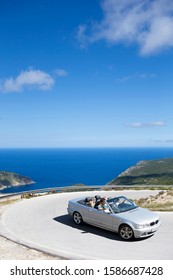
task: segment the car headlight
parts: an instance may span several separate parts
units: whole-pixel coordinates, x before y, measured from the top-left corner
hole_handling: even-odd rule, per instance
[[[141,225],[138,224],[136,225],[137,229],[142,229],[150,226],[148,225],[150,224],[139,224]]]

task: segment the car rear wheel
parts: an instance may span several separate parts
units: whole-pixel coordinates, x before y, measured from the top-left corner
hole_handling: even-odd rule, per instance
[[[83,220],[81,214],[78,212],[74,212],[73,217],[74,222],[79,225],[80,224],[84,221]]]
[[[134,233],[131,227],[125,224],[121,226],[119,232],[119,233],[121,237],[122,238],[126,240],[130,240],[134,237]]]

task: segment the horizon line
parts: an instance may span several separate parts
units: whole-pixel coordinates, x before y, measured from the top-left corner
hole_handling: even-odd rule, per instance
[[[93,146],[74,146],[68,147],[60,146],[58,147],[0,147],[0,150],[5,149],[112,149],[117,148],[115,149],[122,148],[136,148],[134,149],[141,148],[173,148],[173,146],[109,146],[111,147],[107,146],[99,146],[101,147]]]

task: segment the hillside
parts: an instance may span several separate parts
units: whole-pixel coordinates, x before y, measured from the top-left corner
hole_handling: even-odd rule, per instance
[[[34,181],[33,181],[28,177],[17,174],[13,172],[1,171],[0,172],[0,189],[2,189],[12,186],[18,186],[30,184],[34,183]]]
[[[159,192],[156,196],[150,196],[146,198],[141,198],[137,200],[134,200],[134,201],[136,204],[138,206],[149,209],[152,211],[173,211],[173,191],[171,190],[167,191],[163,191]]]
[[[107,184],[110,185],[141,185],[139,184],[146,185],[173,185],[173,158],[168,158],[166,159],[155,160],[141,161],[136,164],[136,165],[129,168],[122,173],[116,178]]]

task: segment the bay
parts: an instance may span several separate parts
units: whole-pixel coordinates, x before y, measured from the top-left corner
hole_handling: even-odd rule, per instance
[[[17,187],[11,187],[0,191],[2,193],[10,193],[33,190],[46,188],[50,188],[68,186],[81,183],[92,186],[93,185],[104,185],[116,177],[130,166],[134,165],[141,160],[150,160],[173,157],[173,147],[169,148],[69,148],[21,149],[0,149],[0,170],[14,172],[29,177],[36,182],[35,184]]]

